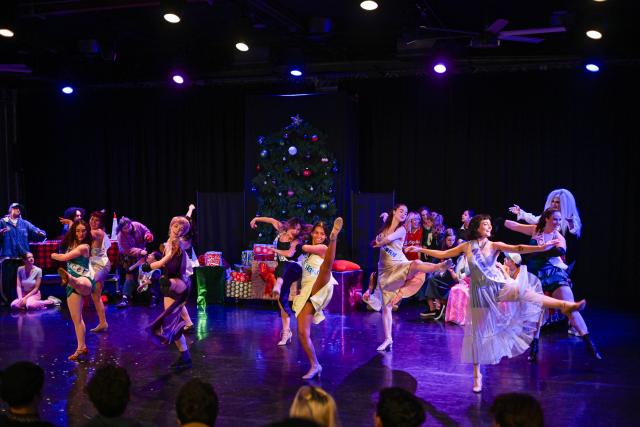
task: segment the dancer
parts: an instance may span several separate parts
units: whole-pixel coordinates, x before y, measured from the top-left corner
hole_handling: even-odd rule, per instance
[[[508,277],[495,261],[500,252],[530,253],[548,250],[560,244],[560,240],[552,240],[540,245],[511,245],[500,242],[489,241],[492,229],[491,221],[489,215],[475,215],[469,225],[469,241],[446,251],[431,250],[415,247],[411,249],[441,259],[450,258],[464,253],[471,271],[470,302],[470,321],[465,327],[465,333],[463,341],[462,362],[473,363],[474,371],[473,392],[480,392],[482,388],[481,364],[498,364],[503,357],[514,357],[526,351],[535,334],[542,306],[559,309],[565,314],[584,309],[586,302],[564,301],[545,296],[531,288],[531,284],[525,279],[526,275],[519,275],[520,280],[515,281]],[[500,302],[512,302],[518,306],[501,305]]]
[[[189,222],[189,231],[180,239],[182,249],[187,253],[188,261],[186,274],[190,282],[191,281],[194,273],[194,268],[200,265],[199,264],[193,246],[195,238],[195,228],[192,215],[195,208],[195,204],[190,204],[187,212],[185,216]],[[184,307],[183,305],[181,317],[185,321],[184,332],[188,334],[191,334],[195,332],[194,324],[185,305]]]
[[[561,212],[555,208],[549,208],[544,211],[536,225],[518,223],[514,221],[505,220],[505,227],[511,230],[519,232],[531,237],[531,243],[543,244],[551,240],[556,240],[560,242],[558,246],[552,250],[528,257],[527,266],[530,272],[537,275],[541,281],[543,290],[550,293],[553,297],[568,301],[574,301],[574,296],[572,290],[572,282],[567,272],[567,267],[561,258],[566,252],[566,241],[560,232],[563,221]],[[597,359],[602,359],[590,335],[586,324],[580,313],[568,313],[569,324],[577,331],[578,336],[582,338],[590,354]],[[529,357],[531,361],[535,361],[537,357],[538,342],[536,337]]]
[[[23,255],[24,266],[20,266],[17,271],[17,299],[10,303],[12,309],[36,310],[46,308],[55,304],[58,299],[54,297],[50,297],[46,300],[41,299],[40,287],[42,276],[42,270],[38,267],[34,265],[34,257],[32,253],[28,252]]]
[[[66,287],[67,303],[74,325],[77,341],[77,350],[67,358],[72,361],[76,361],[83,355],[89,354],[85,341],[86,329],[82,315],[83,297],[90,295],[95,287],[95,283],[89,260],[91,251],[92,238],[87,223],[83,220],[77,220],[71,225],[61,244],[66,253],[62,254],[55,253],[50,256],[56,261],[66,262],[66,270],[58,267],[58,273],[61,278],[61,284]]]
[[[375,240],[371,245],[375,248],[381,248],[378,266],[378,284],[381,288],[383,297],[382,316],[385,341],[376,349],[380,351],[391,350],[393,341],[392,336],[392,306],[398,303],[403,298],[407,298],[415,294],[424,283],[426,273],[446,270],[449,265],[448,261],[438,264],[434,264],[417,260],[409,261],[402,250],[406,234],[406,230],[403,225],[407,217],[407,206],[401,203],[394,206],[392,214],[387,217]],[[362,296],[365,302],[369,299],[370,295],[368,291]]]
[[[300,281],[302,274],[302,268],[296,261],[299,257],[301,253],[301,238],[302,222],[297,218],[291,218],[285,222],[281,222],[275,219],[267,217],[255,217],[250,223],[251,228],[257,228],[257,223],[260,222],[271,224],[278,233],[274,243],[276,246],[275,252],[278,258],[278,264],[275,272],[276,282],[272,292],[273,296],[277,297],[281,316],[282,326],[281,338],[277,345],[283,346],[291,342],[292,334],[290,327],[290,316],[295,315],[289,304],[289,297],[291,285],[296,281]],[[293,247],[293,253],[289,255],[290,251]]]
[[[325,319],[323,310],[330,302],[333,292],[333,287],[337,282],[330,272],[335,258],[337,237],[343,225],[342,217],[337,217],[334,222],[333,228],[329,237],[329,245],[327,246],[327,235],[324,222],[319,222],[314,225],[311,234],[311,245],[302,245],[302,251],[307,254],[303,262],[300,293],[294,298],[293,307],[298,323],[298,336],[311,365],[309,370],[301,379],[311,379],[321,374],[322,368],[318,361],[313,343],[311,339],[311,323],[318,324]],[[293,247],[290,252],[294,251]]]
[[[60,223],[62,224],[62,228],[60,236],[60,239],[64,238],[70,227],[73,222],[80,219],[84,219],[86,212],[84,208],[78,207],[70,207],[64,210],[63,217],[59,217]]]
[[[427,299],[428,311],[424,313],[420,313],[420,317],[426,319],[440,320],[444,316],[449,293],[450,289],[460,280],[454,269],[454,264],[446,270],[429,275],[425,287],[425,296]],[[450,228],[445,231],[445,237],[442,244],[441,250],[446,250],[456,246],[456,235],[454,230]]]
[[[189,281],[186,275],[188,256],[182,248],[179,240],[189,232],[189,220],[182,216],[177,216],[171,219],[169,230],[169,239],[164,245],[164,254],[161,259],[150,264],[144,270],[149,271],[162,268],[164,273],[160,280],[160,289],[164,296],[164,311],[146,329],[163,344],[175,343],[180,352],[180,357],[169,366],[177,370],[192,368],[192,362],[183,332],[184,332],[185,320],[181,318],[182,309],[186,303],[189,292]]]

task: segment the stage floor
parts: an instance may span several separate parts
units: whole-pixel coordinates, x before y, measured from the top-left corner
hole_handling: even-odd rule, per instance
[[[311,383],[323,387],[336,398],[343,427],[371,426],[378,389],[390,386],[400,386],[411,390],[424,401],[429,426],[487,426],[492,424],[488,411],[494,397],[501,393],[515,391],[531,393],[543,403],[547,426],[611,426],[637,425],[635,403],[640,395],[640,316],[618,313],[589,307],[583,314],[605,359],[599,362],[590,359],[580,339],[567,334],[566,328],[544,329],[538,364],[529,364],[524,356],[483,367],[484,391],[477,395],[472,392],[472,367],[459,362],[463,328],[452,324],[421,321],[417,305],[407,302],[394,315],[394,347],[392,352],[380,353],[375,350],[383,338],[380,314],[371,312],[357,312],[348,316],[328,315],[326,321],[314,327],[311,333],[323,368],[322,379]],[[95,413],[82,389],[100,362],[115,362],[127,367],[133,383],[131,400],[126,415],[163,426],[176,426],[174,402],[179,387],[191,377],[199,377],[213,384],[221,403],[217,426],[261,426],[285,417],[296,390],[306,382],[299,378],[308,370],[308,363],[295,335],[291,345],[276,347],[281,323],[274,306],[233,305],[211,306],[201,311],[190,305],[189,310],[196,325],[196,334],[188,336],[195,368],[180,374],[171,373],[166,367],[177,357],[177,349],[156,346],[141,329],[160,312],[146,307],[133,307],[123,310],[108,307],[109,332],[102,334],[88,334],[89,360],[78,364],[66,360],[75,348],[75,337],[68,311],[64,308],[26,314],[11,314],[5,310],[0,313],[0,368],[24,359],[36,362],[47,371],[41,413],[43,418],[60,426],[79,426]],[[88,329],[97,323],[95,312],[90,307],[84,310]]]

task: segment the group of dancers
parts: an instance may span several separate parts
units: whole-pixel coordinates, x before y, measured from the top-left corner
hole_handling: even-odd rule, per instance
[[[497,364],[502,358],[520,355],[531,346],[530,358],[536,358],[543,308],[559,309],[567,317],[594,357],[600,358],[580,312],[586,306],[585,300],[574,302],[567,266],[563,259],[567,248],[565,233],[579,234],[581,225],[573,197],[568,190],[560,189],[550,193],[544,212],[537,218],[515,205],[509,210],[532,225],[508,220],[503,222],[507,228],[531,236],[530,244],[513,245],[490,240],[493,227],[489,215],[475,215],[466,222],[466,240],[457,242],[453,238],[447,250],[435,250],[416,245],[405,246],[407,231],[404,225],[409,213],[406,204],[395,204],[371,245],[380,249],[377,280],[380,291],[382,324],[385,340],[377,347],[378,352],[392,350],[392,307],[421,290],[427,274],[449,270],[452,266],[451,258],[462,256],[470,273],[469,321],[465,327],[461,360],[473,364],[473,392],[480,392],[482,388],[481,364]],[[249,224],[254,229],[259,222],[271,224],[277,232],[275,251],[278,260],[273,296],[277,299],[282,325],[281,339],[277,344],[283,347],[292,341],[291,316],[297,319],[298,337],[310,364],[309,371],[301,378],[308,380],[321,375],[322,371],[311,336],[311,325],[324,321],[323,310],[330,302],[336,282],[331,273],[336,251],[336,242],[343,225],[342,217],[335,218],[331,231],[323,221],[309,226],[294,218],[284,221],[266,217],[256,217]],[[68,359],[77,360],[88,352],[85,340],[86,329],[82,316],[83,297],[91,295],[100,321],[93,331],[105,331],[107,326],[100,292],[109,269],[107,253],[109,242],[104,229],[103,212],[93,212],[88,223],[81,218],[62,220],[68,229],[61,246],[65,252],[51,255],[54,260],[66,263],[66,268],[59,269],[77,339],[77,349]],[[191,324],[185,306],[190,286],[193,262],[188,252],[192,244],[188,236],[191,229],[190,210],[188,216],[176,216],[170,221],[167,239],[158,255],[152,256],[144,251],[137,253],[142,272],[162,271],[159,284],[164,310],[146,329],[162,344],[175,343],[181,355],[171,366],[178,369],[191,367],[191,359],[184,335],[185,327]],[[423,261],[411,255],[419,253],[444,261],[438,263]],[[301,285],[291,305],[289,297],[292,284],[298,280]],[[519,266],[512,260],[520,260],[519,254],[529,254],[527,265]],[[375,297],[368,290],[362,297],[367,303]],[[507,255],[504,265],[497,261],[501,252]],[[300,254],[304,254],[302,262],[298,263]],[[573,214],[565,213],[572,206]]]

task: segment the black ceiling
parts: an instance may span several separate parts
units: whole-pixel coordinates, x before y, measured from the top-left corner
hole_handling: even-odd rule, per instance
[[[136,0],[49,0],[17,1],[1,0],[6,18],[14,6],[15,38],[0,38],[0,81],[5,85],[49,84],[64,80],[94,85],[124,84],[165,81],[172,68],[181,68],[192,80],[225,82],[278,80],[286,78],[286,66],[297,58],[304,61],[308,77],[399,73],[426,70],[430,61],[438,57],[447,57],[456,61],[460,70],[470,70],[469,65],[506,66],[530,63],[570,66],[590,54],[604,55],[611,62],[634,62],[639,56],[630,40],[635,38],[631,11],[615,13],[621,6],[612,0],[602,3],[586,0],[541,0],[534,2],[507,0],[381,0],[379,10],[367,13],[359,7],[360,0],[285,0],[271,1],[189,0],[184,3],[182,22],[174,25],[163,21],[160,1]],[[480,33],[498,18],[509,21],[503,30],[566,26],[567,32],[539,35],[544,41],[537,44],[502,41],[498,47],[470,47],[470,41],[486,46],[495,45],[495,40],[464,33]],[[598,22],[605,27],[605,39],[595,42],[584,37],[585,24]],[[250,51],[242,54],[234,49],[234,41],[241,33],[250,37]],[[1,64],[24,64],[32,73],[13,73]]]

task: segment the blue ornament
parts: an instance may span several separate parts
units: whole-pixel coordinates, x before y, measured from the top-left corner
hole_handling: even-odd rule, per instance
[[[284,169],[283,169],[285,173],[289,173],[290,172],[290,168],[288,167],[284,167]]]
[[[257,141],[259,145],[263,145],[265,139],[264,136],[259,136],[257,139]]]
[[[289,136],[288,133],[284,133],[283,135],[283,139],[288,139]]]
[[[296,155],[298,150],[297,149],[295,146],[290,146],[288,150],[288,152],[291,156],[295,156]]]
[[[332,169],[333,172],[336,173],[338,172],[338,167],[336,166],[335,165]]]
[[[260,151],[260,157],[262,158],[266,158],[270,155],[269,154],[268,150],[264,149]]]
[[[302,208],[302,204],[301,203],[297,203],[296,206],[298,208]]]
[[[307,139],[308,138],[308,134],[306,132],[303,136],[304,139]]]
[[[284,216],[287,212],[287,211],[283,209],[281,212]]]
[[[252,192],[256,192],[257,190],[258,189],[254,186],[252,186],[251,189]]]
[[[321,203],[320,206],[320,208],[324,210],[325,209],[328,207],[326,203]]]

